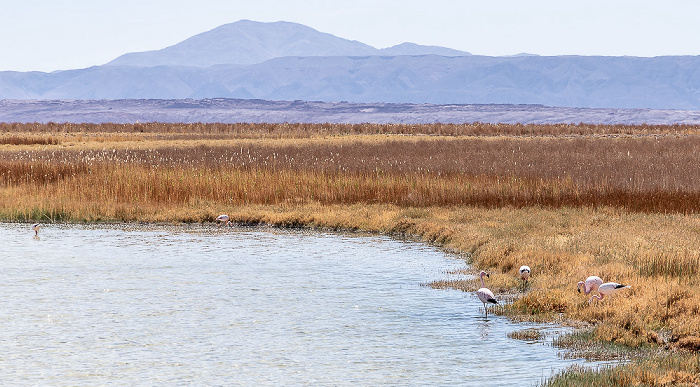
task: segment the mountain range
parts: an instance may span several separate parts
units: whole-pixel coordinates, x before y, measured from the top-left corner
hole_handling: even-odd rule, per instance
[[[400,123],[405,124],[452,123],[459,124],[472,122],[538,124],[556,123],[575,124],[580,123],[638,125],[679,124],[700,125],[700,111],[639,109],[581,108],[551,107],[539,105],[454,105],[381,103],[316,102],[302,101],[277,101],[245,99],[214,98],[210,99],[132,99],[110,100],[0,100],[0,122],[42,122],[109,123],[163,122],[186,123],[285,123]]]
[[[220,26],[210,31],[196,35],[173,46],[160,50],[125,54],[108,63],[109,66],[137,66],[142,67],[165,66],[188,66],[205,67],[224,64],[256,64],[272,59],[282,57],[336,56],[423,55],[432,54],[454,56],[470,55],[469,53],[442,47],[424,46],[411,43],[404,43],[390,48],[378,49],[363,43],[340,38],[297,23],[285,22],[263,23],[246,20]]]
[[[700,110],[700,56],[633,57],[520,55],[507,57],[480,56],[448,48],[405,43],[389,48],[379,49],[360,42],[340,38],[299,24],[286,22],[264,23],[243,20],[213,29],[161,50],[125,54],[104,65],[82,69],[51,72],[0,72],[0,99],[141,99],[223,98],[370,103],[457,104],[538,104],[550,106],[596,108],[642,108]]]

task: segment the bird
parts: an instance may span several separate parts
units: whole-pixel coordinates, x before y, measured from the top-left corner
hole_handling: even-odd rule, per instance
[[[531,272],[531,270],[529,266],[524,265],[520,267],[519,271],[521,279],[525,282],[527,282]]]
[[[40,227],[41,227],[41,224],[37,223],[32,226],[32,230],[36,231],[35,232],[35,236],[38,236],[38,232]]]
[[[595,297],[599,300],[603,299],[605,295],[611,295],[618,291],[618,290],[626,288],[630,288],[632,286],[617,283],[613,282],[609,282],[603,284],[598,287],[598,295],[593,295],[589,300],[589,305]]]
[[[216,221],[224,223],[227,225],[230,223],[230,219],[228,215],[224,214],[220,214],[216,219]]]
[[[590,276],[584,281],[579,281],[577,285],[579,294],[581,291],[581,287],[583,287],[584,293],[586,295],[590,294],[590,293],[598,290],[600,285],[604,283],[601,278],[597,276]]]
[[[479,300],[484,304],[485,314],[485,318],[488,315],[487,310],[486,303],[498,304],[497,300],[495,299],[492,291],[485,287],[483,276],[489,277],[489,274],[484,271],[481,271],[480,274],[481,283],[482,287],[476,291]]]

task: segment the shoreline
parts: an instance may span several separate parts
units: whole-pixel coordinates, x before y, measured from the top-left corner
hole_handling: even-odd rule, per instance
[[[557,358],[557,354],[563,352],[549,345],[553,338],[570,331],[569,329],[558,329],[556,325],[542,324],[511,324],[508,319],[490,315],[487,322],[483,317],[483,311],[479,312],[481,305],[476,298],[458,291],[440,291],[424,286],[427,282],[441,278],[452,269],[461,269],[465,267],[464,261],[430,247],[420,247],[427,245],[406,241],[392,242],[393,238],[386,237],[381,234],[367,235],[362,231],[322,233],[314,229],[287,229],[265,225],[250,227],[217,228],[215,224],[189,224],[175,223],[169,224],[125,223],[94,224],[90,223],[77,224],[73,223],[45,224],[46,230],[40,231],[41,241],[32,240],[34,233],[27,223],[14,222],[5,224],[3,233],[20,241],[11,244],[19,247],[26,244],[28,248],[38,253],[43,251],[49,254],[42,258],[42,262],[54,262],[60,266],[73,267],[73,263],[81,265],[88,262],[97,267],[103,267],[102,260],[124,263],[121,257],[125,255],[114,249],[119,249],[120,241],[129,246],[158,246],[166,242],[181,241],[197,241],[204,250],[215,253],[206,256],[188,255],[189,259],[183,259],[183,249],[176,243],[166,250],[175,254],[173,263],[168,257],[171,253],[155,260],[159,267],[165,267],[169,273],[172,267],[201,267],[190,263],[202,258],[209,262],[202,267],[216,267],[229,273],[228,265],[220,266],[223,259],[236,265],[240,265],[240,258],[232,260],[233,256],[218,258],[218,252],[226,252],[220,246],[247,245],[248,242],[234,241],[243,237],[250,240],[255,246],[260,246],[260,241],[277,240],[276,238],[312,241],[312,245],[327,240],[341,240],[353,245],[361,244],[373,250],[374,246],[395,251],[404,251],[390,260],[385,260],[381,267],[388,267],[388,270],[381,270],[388,276],[377,277],[379,281],[361,282],[369,287],[369,293],[376,286],[389,286],[392,292],[409,288],[411,293],[418,292],[417,299],[431,299],[435,301],[426,303],[427,311],[434,311],[439,314],[429,313],[425,315],[427,324],[431,324],[438,316],[441,322],[437,326],[459,329],[471,332],[477,329],[490,331],[492,336],[498,336],[504,351],[512,351],[515,358],[525,359],[518,356],[520,349],[530,352],[533,346],[524,339],[512,341],[516,337],[506,336],[506,332],[510,335],[511,331],[532,328],[542,329],[543,336],[537,343],[540,348],[537,353],[547,352],[551,357],[536,356],[532,359],[541,362],[551,358],[552,363],[545,364],[557,364],[556,369],[564,369],[570,363],[583,364],[583,360],[573,360]],[[85,246],[79,250],[83,253],[70,253],[71,243],[80,243],[75,239],[79,235],[87,236],[99,246],[106,246],[112,254],[101,257],[92,255],[96,248]],[[532,371],[543,369],[546,376],[552,372],[548,366],[532,368],[527,372],[528,365],[517,367],[525,375],[539,377],[540,371]],[[391,270],[403,271],[402,267],[412,269],[418,276],[406,277],[392,275]],[[140,268],[144,265],[149,268],[156,264],[150,260],[144,261],[139,258],[131,261]],[[69,258],[70,262],[55,258],[47,249],[64,251],[64,257]],[[413,257],[411,262],[419,263],[406,266],[402,263],[403,253]],[[459,348],[455,348],[456,352],[449,351],[460,358],[470,358],[468,351],[464,353]],[[492,330],[494,326],[504,327],[505,331],[499,335],[494,335]],[[122,264],[123,271],[138,276],[139,270],[132,271],[129,267]],[[145,277],[162,278],[165,274],[158,272],[149,273]],[[293,248],[296,253],[308,256],[305,248]],[[331,255],[326,263],[337,267],[333,262],[339,258]],[[123,287],[116,283],[110,285],[109,289],[119,289]],[[24,262],[30,267],[44,267],[35,263]],[[62,278],[47,271],[47,278]],[[345,257],[354,260],[354,255],[340,252]],[[171,287],[167,282],[162,282],[163,288],[167,289]],[[443,341],[438,336],[436,345],[441,346]],[[366,262],[373,267],[371,254]],[[83,271],[84,279],[92,275]],[[480,339],[477,335],[474,339],[477,346]],[[315,270],[313,262],[307,270]],[[409,324],[413,325],[415,319],[411,316]],[[535,384],[539,383],[539,379],[535,379],[530,383]],[[266,253],[258,257],[265,261]],[[396,284],[402,284],[399,289],[395,289]],[[147,251],[158,252],[151,247]],[[385,278],[389,283],[382,285]],[[17,265],[25,266],[18,260]],[[231,318],[228,314],[224,313],[224,317]],[[21,260],[33,259],[29,256]],[[325,249],[325,245],[322,251],[334,251]],[[29,229],[31,234],[24,234]],[[424,253],[426,257],[418,257]],[[432,260],[437,258],[438,264]],[[366,241],[372,241],[368,246]],[[427,266],[424,263],[434,263]],[[118,309],[111,308],[117,313]],[[452,324],[459,324],[457,328]],[[443,322],[443,317],[448,320]],[[139,247],[140,251],[145,247]],[[296,258],[290,261],[296,262]],[[408,282],[403,281],[407,278]]]
[[[516,270],[523,264],[532,268],[528,291],[508,305],[502,314],[528,321],[580,321],[594,328],[573,345],[589,342],[636,350],[661,349],[664,353],[649,357],[655,365],[635,360],[610,371],[624,381],[614,385],[700,382],[700,211],[698,175],[700,140],[697,127],[553,126],[492,125],[434,126],[215,125],[183,126],[152,123],[140,125],[34,125],[25,133],[0,136],[6,143],[0,147],[0,218],[6,221],[96,223],[207,224],[224,212],[239,224],[379,234],[421,242],[461,255],[476,270],[490,271],[489,288],[496,294],[516,293],[521,284]],[[632,286],[591,306],[576,290],[576,283],[591,275]],[[442,285],[465,291],[477,290],[477,280],[466,280]],[[554,134],[547,137],[516,137],[525,133]],[[591,374],[574,371],[555,380],[572,377]],[[644,138],[596,135],[645,134]],[[605,378],[609,371],[601,370],[594,377]],[[663,133],[689,135],[652,137]],[[585,137],[566,137],[582,131]]]
[[[463,281],[461,285],[446,283],[440,280],[420,285],[438,289],[449,289],[469,293],[475,292],[477,287],[477,272],[481,269],[476,269],[471,261],[473,253],[449,246],[434,239],[412,233],[387,231],[380,229],[367,229],[357,226],[340,226],[317,225],[313,223],[300,223],[283,218],[275,222],[236,222],[232,220],[230,225],[220,225],[216,222],[188,222],[179,220],[151,222],[147,221],[126,221],[118,220],[96,221],[77,220],[41,224],[67,226],[71,225],[125,227],[133,225],[140,227],[153,227],[157,228],[168,227],[180,230],[195,229],[203,231],[213,228],[217,230],[224,228],[245,229],[267,231],[274,230],[328,233],[355,236],[382,236],[401,241],[420,243],[436,248],[465,262],[471,268],[462,273],[473,276],[472,280]],[[509,310],[509,306],[527,293],[520,288],[511,287],[500,294],[496,294],[496,298],[506,303],[493,308],[493,313],[506,318],[515,323],[539,323],[552,324],[561,328],[570,328],[574,330],[572,334],[565,334],[556,338],[550,344],[564,351],[566,357],[577,357],[594,361],[611,361],[620,362],[651,353],[650,351],[631,348],[617,348],[612,354],[605,342],[574,340],[568,343],[564,336],[574,336],[581,333],[590,333],[595,326],[586,322],[568,318],[562,313],[531,319],[526,316]],[[2,219],[0,222],[10,224],[22,224],[29,225],[35,221]]]

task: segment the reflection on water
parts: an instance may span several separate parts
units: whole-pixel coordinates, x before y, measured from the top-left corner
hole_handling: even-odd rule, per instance
[[[465,263],[428,246],[373,236],[368,237],[252,229],[221,228],[202,226],[45,226],[36,240],[27,224],[0,224],[0,324],[2,347],[0,366],[5,384],[99,385],[103,384],[288,385],[373,385],[380,384],[506,386],[536,385],[555,371],[577,361],[559,359],[557,351],[545,342],[528,343],[507,338],[507,333],[524,327],[496,316],[483,317],[482,303],[472,294],[428,288],[420,284],[442,278]],[[557,328],[540,326],[554,334]]]
[[[479,333],[480,339],[486,342],[488,342],[492,329],[492,326],[493,316],[491,321],[489,321],[487,317],[482,317],[476,323],[477,328]]]

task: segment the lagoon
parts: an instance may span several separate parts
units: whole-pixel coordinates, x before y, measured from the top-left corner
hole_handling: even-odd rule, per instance
[[[218,227],[213,225],[45,225],[36,239],[28,224],[0,223],[0,342],[0,370],[7,385],[427,385],[508,386],[536,385],[557,371],[583,360],[563,359],[549,341],[564,330],[551,325],[514,323],[500,316],[483,317],[482,303],[470,292],[431,289],[426,283],[455,276],[454,272],[466,267],[465,261],[428,245],[372,235],[356,235],[261,228]],[[547,339],[529,342],[508,338],[507,333],[526,328],[542,329]]]

